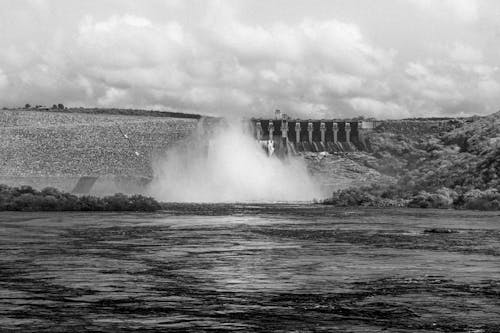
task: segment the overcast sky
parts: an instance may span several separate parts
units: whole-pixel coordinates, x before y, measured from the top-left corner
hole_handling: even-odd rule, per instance
[[[163,109],[225,115],[265,115],[277,108],[293,116],[310,117],[348,117],[360,115],[387,118],[422,116],[487,114],[500,110],[500,0],[355,0],[174,0],[0,0],[0,106],[15,106],[27,103],[50,105],[61,102],[69,106],[88,106]]]

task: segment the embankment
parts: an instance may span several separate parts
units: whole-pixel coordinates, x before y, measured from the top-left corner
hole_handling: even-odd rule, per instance
[[[110,193],[130,187],[135,188],[135,183],[141,183],[142,179],[152,177],[151,161],[178,141],[188,136],[196,126],[198,120],[194,118],[178,118],[143,115],[130,115],[97,113],[55,112],[32,110],[0,110],[0,183],[16,186],[23,184],[41,188],[48,186],[53,186],[69,192],[81,176],[99,176],[95,189]],[[130,143],[123,135],[129,137]]]

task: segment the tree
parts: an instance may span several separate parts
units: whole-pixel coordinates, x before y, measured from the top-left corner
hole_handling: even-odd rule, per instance
[[[64,105],[60,103],[58,105],[58,109],[63,110],[64,109]]]
[[[53,104],[52,109],[56,109],[59,107],[55,104]]]
[[[25,106],[26,110],[27,109],[31,108],[31,105],[27,103]]]

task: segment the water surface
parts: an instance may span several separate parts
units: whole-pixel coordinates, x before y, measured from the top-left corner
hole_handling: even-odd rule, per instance
[[[0,331],[55,332],[80,331],[120,332],[134,331],[151,332],[155,331],[328,332],[500,332],[500,215],[496,213],[439,210],[381,209],[352,210],[312,205],[187,205],[178,204],[161,213],[0,213]]]

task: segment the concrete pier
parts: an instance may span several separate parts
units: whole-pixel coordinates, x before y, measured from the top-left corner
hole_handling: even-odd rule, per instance
[[[295,125],[295,126],[296,144],[299,144],[300,142],[300,138],[301,126],[300,122],[297,122]]]
[[[351,131],[351,127],[350,123],[345,123],[345,131],[346,139],[346,143],[350,143],[351,142],[350,135]]]
[[[326,144],[326,136],[325,138],[326,130],[326,126],[324,122],[321,122],[320,124],[321,138],[321,142],[323,145]]]
[[[283,120],[281,124],[281,133],[282,138],[284,138],[288,139],[288,124],[287,120]]]
[[[335,121],[332,125],[333,127],[332,126],[333,134],[333,142],[335,145],[338,141],[338,125]]]
[[[313,124],[314,123],[310,122],[308,124],[308,140],[309,144],[312,144],[313,142]]]

